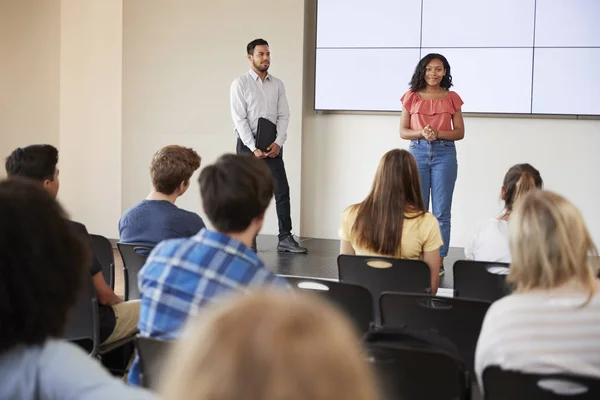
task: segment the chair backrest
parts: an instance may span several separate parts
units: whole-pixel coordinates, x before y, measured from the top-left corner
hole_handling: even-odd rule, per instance
[[[106,237],[94,234],[90,234],[94,255],[96,256],[102,267],[102,274],[107,284],[114,290],[115,272],[115,263],[112,244],[110,242]]]
[[[168,340],[164,340],[153,338],[143,337],[138,335],[136,339],[136,345],[140,363],[141,385],[146,388],[154,388],[158,383],[161,376],[162,368],[165,363],[165,357],[174,341]]]
[[[323,297],[340,308],[354,323],[356,328],[360,332],[366,332],[374,321],[374,314],[373,300],[371,294],[366,288],[356,285],[320,279],[292,276],[281,275],[290,283],[295,290],[300,290],[308,292],[313,292]]]
[[[424,261],[416,260],[392,259],[394,258],[347,255],[339,255],[337,261],[340,282],[363,286],[370,291],[374,302],[376,325],[380,325],[379,319],[380,315],[378,300],[382,293],[387,292],[427,293],[430,289],[431,278],[430,269]]]
[[[380,384],[380,390],[384,398],[391,399],[436,399],[445,400],[466,399],[470,398],[471,385],[469,375],[463,362],[451,353],[445,351],[441,348],[426,348],[419,345],[403,341],[407,336],[402,334],[396,335],[391,332],[372,332],[365,336],[364,342],[370,361],[373,365]],[[438,340],[449,340],[438,336]],[[428,338],[433,338],[434,334],[429,334]]]
[[[595,378],[561,374],[536,374],[505,370],[497,366],[490,366],[483,371],[483,382],[486,400],[502,400],[506,399],[517,400],[593,400],[600,399],[600,380]]]
[[[462,260],[457,260],[453,267],[453,278],[456,297],[478,299],[493,302],[509,294],[510,290],[506,283],[506,273],[510,264]],[[505,272],[504,274],[497,272]]]
[[[150,252],[154,246],[144,244],[130,243],[122,243],[120,242],[116,244],[123,261],[125,289],[125,300],[129,300],[140,299],[137,277],[138,273],[146,262],[148,255],[139,253],[140,250]]]
[[[96,356],[98,352],[99,340],[99,332],[98,305],[95,291],[91,277],[89,277],[84,284],[77,301],[67,320],[67,324],[63,336],[67,340],[76,343],[89,353],[92,356]]]
[[[479,300],[452,298],[443,298],[425,295],[398,293],[384,293],[380,299],[381,322],[384,327],[395,328],[401,328],[405,326],[421,329],[432,329],[450,339],[457,347],[469,371],[474,372],[474,365],[475,349],[485,315],[491,303]]]

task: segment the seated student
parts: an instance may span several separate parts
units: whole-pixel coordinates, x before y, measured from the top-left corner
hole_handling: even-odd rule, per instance
[[[94,256],[88,268],[92,277],[99,305],[100,339],[101,345],[107,345],[126,337],[134,334],[137,330],[140,302],[136,301],[125,302],[115,294],[111,287],[106,282],[102,273],[102,268],[97,258]],[[59,171],[57,167],[58,159],[58,150],[50,145],[32,145],[14,150],[6,160],[5,166],[8,177],[23,177],[37,181],[50,193],[52,197],[56,198],[59,188]],[[73,227],[86,241],[87,245],[91,247],[91,240],[85,226],[74,221],[70,221]]]
[[[146,199],[125,211],[119,222],[119,229],[120,241],[126,243],[140,243],[155,245],[166,239],[191,237],[200,231],[205,225],[200,216],[195,213],[178,208],[175,204],[176,200],[186,192],[190,185],[190,179],[192,175],[200,166],[201,158],[193,149],[174,145],[170,145],[159,150],[153,157],[150,168],[153,189]]]
[[[177,343],[165,366],[160,393],[165,399],[198,400],[260,399],[265,400],[329,400],[333,399],[356,400],[375,400],[379,398],[373,372],[361,347],[359,338],[343,315],[321,298],[306,295],[292,296],[272,292],[239,296],[212,310],[208,310],[191,323],[182,340]]]
[[[501,198],[505,203],[505,207],[501,216],[497,218],[493,218],[479,225],[476,229],[471,239],[465,249],[465,255],[468,260],[508,263],[511,262],[508,237],[508,222],[515,204],[518,199],[526,193],[534,189],[540,189],[543,185],[543,181],[538,170],[529,164],[516,164],[509,169],[505,176],[501,192]]]
[[[101,400],[110,399],[153,399],[150,393],[128,387],[113,377],[76,345],[59,339],[63,333],[69,312],[74,306],[85,279],[90,279],[85,266],[91,258],[88,245],[66,219],[65,215],[59,204],[44,190],[38,185],[22,178],[14,178],[0,182],[0,294],[0,391],[2,399],[48,400],[71,399]]]
[[[512,262],[507,281],[515,285],[516,289],[512,294],[493,303],[484,320],[476,351],[476,372],[480,382],[486,366],[496,365],[504,369],[536,373],[563,373],[589,376],[600,380],[600,282],[596,277],[598,270],[598,252],[586,227],[582,216],[575,206],[557,194],[536,190],[527,194],[518,202],[512,215],[509,230],[510,249],[512,254]]]
[[[437,291],[440,273],[439,250],[443,243],[437,219],[425,210],[421,193],[419,173],[415,159],[408,151],[396,149],[386,153],[381,160],[370,193],[363,202],[347,207],[342,216],[342,222],[339,234],[341,239],[340,254],[373,255],[407,259],[422,259],[428,264],[431,274],[431,290],[434,295]]]
[[[253,240],[262,227],[265,212],[273,195],[273,179],[266,164],[252,155],[234,155],[228,154],[221,157],[212,165],[205,168],[199,176],[200,191],[204,210],[216,231],[204,229],[191,238],[165,240],[155,247],[138,276],[142,304],[139,324],[140,336],[168,339],[178,337],[181,329],[188,317],[195,314],[203,307],[218,300],[223,295],[239,292],[246,293],[250,287],[273,286],[287,288],[287,282],[271,272],[251,249]],[[139,384],[139,364],[136,356],[129,374],[129,383]]]

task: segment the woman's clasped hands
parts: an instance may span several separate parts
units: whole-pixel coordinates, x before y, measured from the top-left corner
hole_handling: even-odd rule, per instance
[[[431,142],[437,140],[438,138],[438,131],[433,129],[430,125],[426,125],[423,129],[423,130],[422,134],[425,139]]]

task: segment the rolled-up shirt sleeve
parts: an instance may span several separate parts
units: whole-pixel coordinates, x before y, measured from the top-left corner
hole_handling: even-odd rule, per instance
[[[236,79],[231,85],[230,92],[230,97],[231,113],[235,128],[242,142],[253,152],[256,148],[256,142],[248,121],[247,114],[247,104],[244,98],[243,91],[240,81]]]
[[[289,123],[290,115],[290,111],[285,90],[284,84],[281,82],[279,82],[278,92],[277,113],[277,134],[275,142],[281,147],[285,143],[287,136],[287,131]]]

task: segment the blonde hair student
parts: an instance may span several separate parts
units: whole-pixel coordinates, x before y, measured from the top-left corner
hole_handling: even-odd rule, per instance
[[[509,169],[504,178],[500,196],[502,201],[504,201],[504,209],[500,217],[490,219],[478,225],[473,233],[469,242],[465,248],[465,255],[468,260],[495,262],[510,263],[511,257],[509,246],[508,231],[509,220],[516,203],[523,195],[535,189],[541,189],[543,185],[543,181],[539,171],[530,164],[525,163],[514,165]]]
[[[579,210],[565,198],[554,193],[535,190],[525,195],[517,204],[513,212],[509,229],[510,246],[513,259],[507,280],[515,286],[514,293],[496,302],[490,308],[485,318],[477,346],[476,359],[476,371],[480,380],[486,365],[498,365],[503,368],[540,373],[567,373],[600,378],[600,303],[600,284],[597,278],[598,268],[598,253]]]
[[[443,243],[437,219],[424,209],[418,168],[414,158],[407,150],[395,149],[386,153],[381,160],[370,192],[363,202],[350,206],[344,211],[339,235],[341,240],[340,254],[374,255],[408,259],[423,259],[430,267],[432,293],[436,293],[439,282],[440,265],[439,260],[439,250]]]
[[[320,298],[304,295],[292,296],[274,291],[269,291],[234,298],[194,320],[181,341],[176,345],[168,363],[160,392],[165,399],[191,400],[280,400],[330,400],[334,399],[357,400],[377,400],[376,384],[366,358],[362,351],[359,339],[344,316]]]

